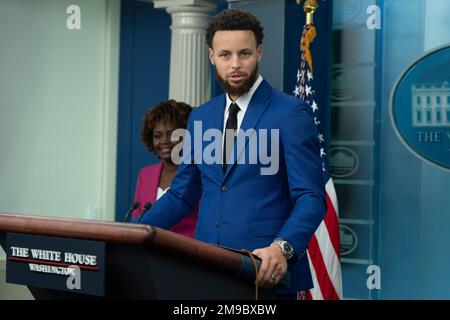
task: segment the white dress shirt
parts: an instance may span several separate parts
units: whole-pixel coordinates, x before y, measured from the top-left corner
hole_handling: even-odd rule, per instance
[[[255,92],[261,83],[263,79],[261,75],[258,75],[258,77],[254,84],[249,91],[249,92],[238,98],[235,103],[239,106],[240,110],[237,114],[237,129],[239,130],[243,120],[245,114],[252,97]],[[226,103],[224,115],[223,128],[223,138],[224,136],[226,124],[228,117],[230,106],[233,102],[230,98],[228,94],[226,94]],[[222,140],[222,149],[223,147],[223,139]]]

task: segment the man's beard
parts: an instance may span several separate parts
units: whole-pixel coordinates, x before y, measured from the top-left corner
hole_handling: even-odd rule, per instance
[[[216,68],[216,77],[219,83],[223,89],[227,92],[229,96],[235,96],[239,97],[244,95],[244,94],[248,93],[256,81],[258,77],[258,66],[257,64],[254,70],[247,79],[244,80],[241,84],[237,86],[233,86],[229,84],[227,80],[222,78],[218,73]]]

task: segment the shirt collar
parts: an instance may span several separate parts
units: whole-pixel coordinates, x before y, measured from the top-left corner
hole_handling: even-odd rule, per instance
[[[234,102],[238,104],[238,106],[244,115],[246,111],[253,95],[263,80],[262,76],[258,74],[258,77],[254,84],[249,91],[249,92],[240,97]],[[232,101],[227,93],[226,96],[226,103],[225,114],[228,113],[229,108],[232,102]]]

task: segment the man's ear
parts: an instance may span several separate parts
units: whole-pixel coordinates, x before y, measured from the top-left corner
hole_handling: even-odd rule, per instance
[[[263,53],[263,49],[261,44],[257,49],[258,62],[260,62],[262,58]]]
[[[213,66],[215,65],[214,60],[214,53],[213,49],[209,48],[208,50],[209,54],[209,58],[211,63]]]

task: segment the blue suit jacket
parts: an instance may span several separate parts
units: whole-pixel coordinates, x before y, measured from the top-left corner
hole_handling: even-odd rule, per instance
[[[234,164],[228,164],[225,174],[220,163],[212,164],[200,163],[180,164],[169,191],[157,201],[140,222],[168,229],[194,210],[201,196],[195,239],[210,243],[240,249],[252,250],[269,246],[275,238],[280,237],[291,242],[299,258],[287,266],[291,276],[291,287],[279,293],[293,292],[312,287],[311,275],[305,250],[311,237],[324,217],[326,208],[325,193],[318,135],[310,107],[302,101],[274,89],[264,79],[253,96],[241,125],[241,130],[256,129],[279,129],[279,169],[274,175],[261,175],[260,168],[269,166],[263,164],[258,160],[256,164],[248,164],[249,142],[241,149],[235,143],[235,154],[248,157],[246,164],[238,164],[234,155]],[[209,101],[192,112],[187,126],[193,142],[200,139],[198,134],[208,129],[218,129],[222,131],[225,102],[224,94]],[[185,156],[189,155],[193,162],[211,142],[201,142],[201,151],[186,140],[184,148]],[[194,133],[194,121],[201,121],[202,129]],[[271,149],[269,144],[269,153],[276,151]]]

